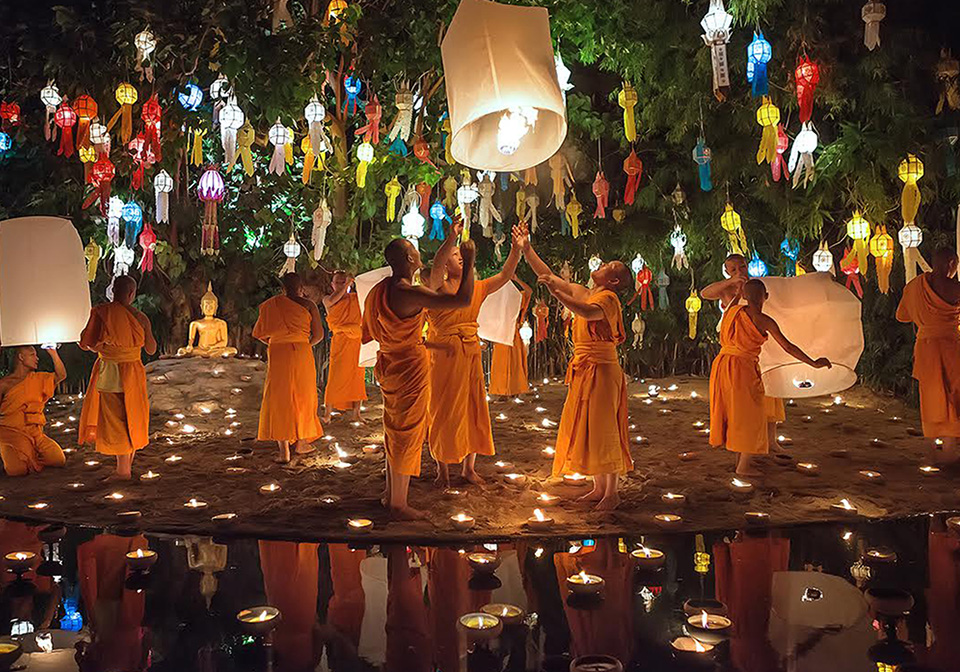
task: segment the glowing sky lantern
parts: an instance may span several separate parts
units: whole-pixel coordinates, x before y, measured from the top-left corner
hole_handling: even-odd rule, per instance
[[[685,307],[688,313],[688,337],[695,340],[697,333],[698,314],[702,306],[702,301],[699,297],[696,290],[692,288],[689,296],[685,302]]]
[[[723,100],[730,85],[728,64],[726,50],[726,45],[730,38],[730,31],[734,17],[726,11],[722,0],[710,0],[710,5],[708,11],[701,21],[701,26],[703,30],[702,38],[704,42],[711,50],[711,57],[713,76],[713,91],[718,100]]]
[[[481,0],[462,0],[442,42],[441,49],[451,127],[450,152],[457,162],[470,167],[500,171],[523,170],[547,160],[557,151],[565,138],[567,129],[565,103],[558,78],[550,31],[548,11],[544,8],[507,5]]]
[[[814,254],[812,260],[812,264],[815,270],[823,273],[828,272],[832,272],[834,267],[834,261],[833,256],[828,247],[826,241],[821,241],[819,248]]]
[[[878,279],[878,287],[883,294],[889,293],[889,281],[895,248],[893,239],[887,232],[885,226],[877,226],[875,234],[869,244],[869,249],[870,253],[875,259],[876,268]]]

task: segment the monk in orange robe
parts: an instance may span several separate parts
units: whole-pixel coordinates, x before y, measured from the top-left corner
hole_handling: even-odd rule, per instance
[[[259,316],[251,335],[268,346],[268,364],[259,419],[258,441],[277,441],[279,449],[278,463],[291,463],[290,443],[295,442],[295,451],[298,456],[312,452],[311,442],[324,434],[317,412],[318,402],[316,371],[312,347],[323,338],[323,328],[318,308],[314,302],[304,297],[301,277],[295,273],[288,273],[282,277],[283,293],[262,303],[259,308]]]
[[[353,276],[338,270],[332,277],[332,293],[322,299],[327,315],[327,322],[332,334],[330,349],[327,382],[325,390],[323,424],[330,423],[333,409],[342,410],[353,409],[353,421],[359,421],[361,402],[367,399],[364,376],[364,368],[359,365],[361,342],[361,313],[357,293],[349,291],[353,284]]]
[[[743,284],[732,305],[725,313],[721,323],[720,339],[721,349],[712,366],[710,380],[710,444],[717,447],[725,446],[727,450],[738,453],[736,473],[742,475],[755,475],[751,465],[752,456],[766,454],[769,450],[763,385],[759,368],[759,356],[761,347],[770,335],[788,354],[815,368],[831,367],[831,363],[825,358],[814,360],[786,338],[775,321],[761,311],[768,294],[761,280],[751,279]],[[745,298],[747,305],[738,305],[740,298]]]
[[[633,465],[629,450],[626,380],[618,360],[617,348],[626,338],[618,292],[633,290],[633,273],[619,260],[605,264],[591,274],[594,285],[592,289],[561,279],[543,262],[531,246],[525,224],[514,228],[515,244],[521,247],[527,261],[551,294],[574,313],[573,337],[574,355],[567,372],[568,391],[561,416],[553,465],[553,476],[576,472],[594,477],[594,489],[582,500],[597,502],[597,510],[612,510],[619,505],[618,476],[631,470]]]
[[[917,277],[905,286],[896,316],[900,322],[913,322],[918,328],[914,354],[913,377],[919,382],[921,417],[924,435],[932,439],[941,439],[943,456],[937,455],[938,461],[952,462],[957,460],[957,439],[960,435],[960,330],[960,283],[957,279],[957,255],[949,249],[941,249],[935,253],[932,271]]]
[[[53,395],[56,386],[66,378],[66,369],[55,348],[45,348],[54,363],[54,373],[37,372],[39,360],[34,346],[20,346],[12,349],[14,356],[13,370],[11,374],[0,379],[0,455],[7,476],[19,476],[41,471],[45,466],[62,467],[65,463],[64,453],[56,442],[44,434],[43,429],[45,424],[44,405]]]
[[[496,396],[513,396],[525,393],[529,390],[528,375],[527,347],[524,343],[520,333],[532,295],[532,291],[530,287],[514,276],[514,281],[519,285],[522,291],[522,297],[521,309],[517,320],[513,344],[509,346],[498,343],[493,344],[489,393]]]
[[[427,343],[431,350],[430,384],[432,389],[443,392],[431,396],[429,408],[429,443],[431,453],[438,465],[438,481],[449,487],[449,464],[462,464],[462,476],[467,482],[479,485],[484,482],[475,469],[477,455],[495,455],[478,334],[478,315],[485,299],[505,286],[513,275],[520,260],[520,250],[514,245],[500,272],[488,279],[475,281],[472,299],[468,306],[454,309],[427,309],[428,334]],[[464,272],[463,261],[457,243],[462,225],[459,220],[452,224],[450,233],[435,256],[430,287],[442,295],[455,295]]]
[[[476,251],[472,240],[461,244],[464,268],[457,294],[441,295],[427,287],[413,284],[413,277],[422,264],[418,249],[406,239],[395,239],[385,247],[385,259],[392,269],[392,275],[374,286],[366,298],[363,316],[362,342],[379,341],[375,372],[383,398],[383,419],[387,472],[386,504],[395,516],[407,519],[425,518],[426,514],[408,506],[409,479],[420,474],[422,445],[427,436],[430,398],[429,359],[423,337],[425,309],[464,308],[470,304],[474,287],[473,266]]]
[[[267,602],[281,611],[282,616],[273,634],[275,647],[278,653],[278,670],[293,672],[314,669],[321,655],[314,643],[314,632],[317,621],[317,605],[319,574],[318,544],[283,541],[259,540],[260,562]]]
[[[387,580],[386,659],[384,667],[385,672],[432,672],[434,668],[428,621],[420,569],[411,567],[408,548],[403,544],[387,546],[384,551],[388,561]]]
[[[111,302],[94,307],[80,338],[79,347],[99,354],[93,369],[82,408],[78,432],[80,443],[95,443],[96,450],[103,454],[116,456],[117,464],[113,478],[128,480],[132,477],[132,465],[135,453],[149,443],[149,406],[145,372],[141,359],[141,348],[151,355],[156,352],[157,346],[148,317],[131,305],[138,287],[131,276],[118,276],[114,281],[114,296]]]
[[[343,543],[330,543],[328,547],[330,570],[333,593],[327,606],[327,622],[349,641],[354,650],[359,646],[365,609],[365,594],[362,583],[361,563],[367,556],[365,551],[353,549]]]
[[[717,300],[722,314],[737,302],[736,297],[741,287],[749,278],[748,267],[746,259],[742,254],[731,254],[725,260],[723,265],[727,279],[710,284],[701,291],[701,297],[707,300]],[[785,407],[782,398],[764,396],[764,410],[767,422],[768,444],[775,448],[779,447],[778,441],[777,424],[785,422]],[[718,322],[718,333],[721,326]],[[742,298],[738,303],[743,303]]]

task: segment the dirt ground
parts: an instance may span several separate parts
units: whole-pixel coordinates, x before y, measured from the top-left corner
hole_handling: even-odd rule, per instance
[[[787,420],[779,432],[793,441],[782,449],[786,457],[764,457],[761,477],[751,478],[753,492],[745,495],[731,490],[733,454],[709,447],[705,429],[708,418],[707,383],[702,378],[636,381],[629,385],[630,434],[635,470],[623,480],[621,509],[609,514],[594,513],[574,499],[586,490],[549,479],[551,458],[542,451],[553,445],[565,391],[562,381],[552,381],[520,399],[492,399],[490,405],[498,457],[479,460],[478,467],[487,480],[485,489],[454,482],[459,494],[446,493],[434,484],[435,469],[425,449],[422,476],[411,485],[412,504],[431,513],[429,522],[391,522],[378,502],[384,484],[379,394],[372,388],[363,423],[353,426],[343,415],[334,418],[316,452],[292,468],[274,464],[275,447],[255,440],[257,418],[252,412],[225,413],[219,433],[184,432],[192,418],[153,413],[154,441],[135,458],[135,476],[151,470],[162,475],[153,482],[105,483],[112,459],[75,444],[81,399],[60,397],[48,406],[48,432],[70,451],[66,467],[19,479],[0,478],[0,515],[105,527],[117,524],[117,512],[139,510],[143,529],[153,532],[231,534],[291,539],[449,541],[531,534],[524,526],[541,491],[560,496],[559,504],[545,510],[556,520],[551,535],[577,536],[658,531],[655,514],[674,513],[682,515],[679,531],[742,528],[746,511],[767,512],[770,525],[788,525],[845,518],[830,507],[845,497],[867,518],[901,517],[920,513],[960,508],[956,467],[925,475],[919,466],[930,463],[928,441],[916,435],[917,413],[894,399],[882,398],[860,387],[848,391],[839,405],[829,399],[801,400],[787,408]],[[513,471],[527,476],[523,486],[507,484],[494,465],[495,458],[511,462]],[[449,518],[461,511],[476,517],[476,527],[469,535],[455,531]],[[348,518],[373,519],[375,528],[367,535],[347,529]],[[683,507],[665,504],[660,497],[668,491],[687,496]],[[213,514],[237,513],[235,524],[221,527],[211,522]],[[858,474],[863,469],[882,473],[884,483],[868,483]],[[819,475],[811,477],[797,471],[801,461],[819,465]],[[351,465],[339,468],[335,445],[345,452]],[[203,509],[184,508],[191,497],[208,503]],[[260,487],[275,482],[282,489],[272,494],[261,494]],[[662,387],[659,397],[650,400],[647,390],[652,383]],[[340,503],[325,507],[320,498],[331,493]],[[40,501],[49,505],[41,511],[27,507]],[[124,495],[120,500],[104,499],[113,492]],[[80,490],[68,490],[70,483],[84,483]]]

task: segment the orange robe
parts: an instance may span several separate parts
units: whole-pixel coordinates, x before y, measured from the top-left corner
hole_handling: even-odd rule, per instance
[[[450,464],[460,463],[470,454],[495,455],[482,363],[477,318],[482,304],[488,294],[489,280],[476,281],[470,305],[462,308],[443,310],[427,310],[428,330],[428,341],[431,345],[430,387],[443,393],[431,395],[429,409],[429,441],[431,454],[439,462]]]
[[[516,327],[512,346],[507,346],[496,342],[493,346],[489,392],[493,395],[516,395],[525,393],[529,390],[528,373],[527,348],[520,336],[520,328],[523,323],[529,303],[529,295],[524,293],[521,308]]]
[[[573,328],[574,355],[566,374],[568,390],[560,421],[552,472],[554,476],[576,472],[587,475],[624,473],[634,468],[629,448],[626,380],[618,360],[616,347],[625,340],[620,301],[612,290],[597,290],[587,301],[603,310],[603,319],[590,321],[575,317]]]
[[[31,372],[21,381],[9,389],[0,402],[0,454],[7,476],[18,476],[41,471],[45,466],[62,467],[65,463],[65,457],[59,445],[42,432],[45,423],[44,404],[54,395],[55,377],[52,373]]]
[[[317,412],[318,398],[316,371],[312,347],[310,343],[311,325],[311,314],[308,309],[283,294],[264,301],[259,308],[259,316],[252,333],[254,337],[268,343],[268,364],[259,419],[258,439],[281,441],[312,441],[324,434]]]
[[[296,670],[313,669],[320,657],[314,646],[313,632],[317,619],[317,606],[319,571],[318,544],[280,541],[259,540],[260,562],[267,602],[281,611],[282,617],[274,633],[274,645],[278,652],[278,670]]]
[[[783,400],[784,399],[764,396],[764,410],[767,423],[781,423],[785,422],[785,406]],[[722,319],[717,325],[717,331],[719,335],[722,324]],[[721,302],[720,307],[722,314],[726,312],[726,309]],[[737,305],[746,305],[745,300],[741,299]]]
[[[98,353],[99,357],[93,368],[82,409],[78,431],[80,443],[95,443],[96,451],[108,455],[128,455],[147,445],[149,441],[149,405],[145,372],[141,359],[141,350],[145,341],[144,328],[130,309],[119,303],[111,302],[94,307],[80,338],[80,345]],[[105,371],[114,382],[117,378],[109,372],[117,371],[122,392],[98,390],[100,375]]]
[[[365,608],[365,593],[362,585],[361,562],[367,557],[364,551],[350,549],[346,543],[330,543],[328,547],[333,594],[327,607],[327,622],[335,628],[349,640],[356,649],[359,645]]]
[[[387,297],[391,281],[388,277],[376,285],[367,296],[363,316],[363,343],[375,340],[379,342],[375,372],[383,398],[383,418],[385,450],[390,466],[397,474],[415,476],[420,475],[422,446],[427,437],[430,397],[429,357],[423,341],[423,329],[426,311],[422,310],[412,317],[399,318],[389,308]]]
[[[926,591],[927,603],[927,617],[932,634],[932,641],[920,659],[926,663],[934,670],[960,670],[960,638],[956,637],[960,630],[960,541],[952,532],[929,530],[928,537],[928,547],[929,587]]]
[[[721,325],[720,339],[721,349],[712,366],[710,380],[710,444],[714,446],[725,446],[727,450],[747,454],[765,454],[769,451],[764,391],[759,368],[759,353],[768,336],[761,333],[744,310],[744,306],[734,306],[724,314]]]
[[[332,334],[327,381],[325,391],[324,404],[326,409],[346,410],[351,408],[353,403],[367,399],[364,377],[365,373],[364,368],[359,366],[361,339],[361,313],[358,298],[355,293],[349,293],[327,309],[327,322]]]
[[[428,621],[420,570],[410,567],[407,547],[401,544],[387,547],[388,567],[388,585],[386,635],[386,651],[385,672],[431,672],[435,669],[432,664],[432,650],[429,633]]]
[[[921,417],[924,434],[928,438],[960,437],[960,321],[960,306],[950,305],[936,294],[929,283],[928,273],[916,278],[905,286],[896,316],[900,322],[913,322],[918,328],[914,354],[913,376],[919,383]]]

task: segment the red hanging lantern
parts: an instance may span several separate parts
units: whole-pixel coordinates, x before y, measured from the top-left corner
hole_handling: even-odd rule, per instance
[[[110,200],[111,182],[115,175],[115,167],[107,155],[101,155],[93,165],[91,172],[90,180],[94,187],[92,192],[83,203],[83,208],[87,208],[99,200],[101,215],[107,216],[108,205]]]
[[[430,217],[429,212],[430,204],[430,200],[432,192],[432,186],[425,182],[422,182],[417,185],[415,189],[420,198],[420,211],[425,220]]]
[[[420,135],[418,135],[413,145],[414,155],[421,161],[435,168],[437,168],[430,157],[430,150],[429,143]]]
[[[812,115],[813,99],[816,87],[819,81],[819,66],[805,55],[800,60],[795,71],[796,92],[799,105],[799,118],[802,124],[809,121]]]
[[[162,160],[160,133],[162,110],[155,92],[143,105],[141,111],[141,118],[144,124],[144,131],[143,133],[147,146],[157,162]]]
[[[154,259],[157,240],[157,235],[149,222],[144,222],[144,227],[139,236],[139,242],[143,250],[139,267],[142,272],[151,272],[154,267]]]
[[[771,170],[773,181],[778,182],[782,174],[788,181],[790,177],[786,160],[784,159],[784,155],[789,145],[789,138],[782,124],[778,124],[777,129],[777,137],[776,154],[775,158],[771,163]]]
[[[624,203],[631,206],[635,200],[635,196],[642,176],[643,166],[642,162],[633,149],[623,163],[623,170],[627,176],[627,180],[624,195]]]
[[[58,155],[63,155],[69,158],[74,154],[73,127],[78,123],[78,118],[77,114],[71,106],[65,101],[60,104],[54,116],[54,122],[61,131],[61,137]]]
[[[19,125],[20,117],[20,107],[18,103],[14,102],[2,102],[0,105],[0,120],[2,120],[4,129],[8,129],[9,127]]]
[[[89,128],[91,120],[97,116],[98,112],[98,105],[92,97],[85,93],[74,100],[73,108],[77,115],[78,124],[76,141],[78,147],[85,147],[90,144],[89,137]]]
[[[853,287],[859,298],[863,299],[863,291],[860,279],[860,267],[857,252],[847,245],[844,255],[841,260],[840,265],[841,270],[846,276],[846,281],[845,286],[849,289]]]
[[[596,209],[594,214],[594,218],[605,218],[607,214],[605,210],[608,204],[610,185],[601,169],[597,174],[594,182],[592,185],[592,192],[596,198]]]
[[[142,188],[145,171],[156,162],[156,158],[151,150],[148,146],[143,133],[140,133],[128,143],[128,148],[131,154],[136,167],[131,176],[131,189],[138,190]]]
[[[641,311],[651,310],[654,306],[653,296],[651,287],[653,280],[653,273],[649,266],[645,265],[637,274],[638,292],[641,302]]]

